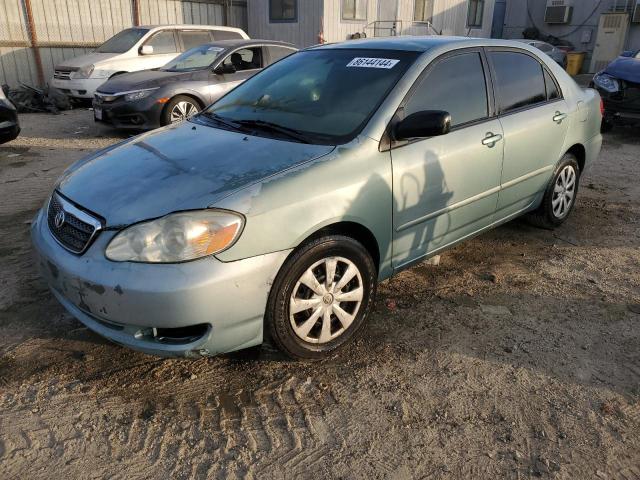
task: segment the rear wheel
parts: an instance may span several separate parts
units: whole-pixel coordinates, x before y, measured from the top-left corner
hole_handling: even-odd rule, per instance
[[[376,288],[376,268],[370,255],[360,243],[349,237],[334,235],[318,239],[300,248],[283,266],[272,288],[266,312],[266,329],[268,334],[282,351],[293,358],[306,359],[317,359],[325,357],[353,339],[363,324],[373,304]]]
[[[182,95],[180,95],[171,99],[166,105],[163,111],[161,120],[162,126],[179,122],[187,119],[199,112],[201,109],[197,101],[190,97]]]
[[[537,226],[548,229],[552,229],[560,225],[567,219],[575,204],[578,191],[580,171],[577,161],[574,155],[567,153],[562,159],[557,166],[551,181],[545,192],[541,205],[533,212],[529,216],[530,221]]]

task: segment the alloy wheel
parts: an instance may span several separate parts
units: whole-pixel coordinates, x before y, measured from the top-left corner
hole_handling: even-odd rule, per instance
[[[195,114],[199,112],[199,108],[191,102],[185,101],[179,101],[171,110],[170,115],[170,119],[171,123],[175,123],[189,118]]]
[[[361,307],[364,296],[364,287],[360,271],[352,261],[344,257],[332,256],[316,262],[307,269],[298,280],[291,294],[289,305],[289,316],[291,325],[296,335],[303,340],[310,343],[323,344],[332,340],[343,334],[353,322]]]
[[[553,193],[552,202],[552,210],[555,217],[560,219],[565,217],[569,212],[575,197],[576,185],[576,172],[573,166],[567,164],[561,171],[556,180]]]

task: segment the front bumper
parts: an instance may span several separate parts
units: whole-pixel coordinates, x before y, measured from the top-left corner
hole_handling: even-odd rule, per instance
[[[31,234],[39,269],[55,296],[70,313],[92,330],[114,342],[146,353],[164,356],[180,356],[193,357],[213,355],[257,345],[262,342],[263,317],[271,284],[289,251],[278,252],[227,263],[222,262],[212,257],[179,264],[149,264],[108,261],[104,255],[105,248],[116,232],[103,230],[86,252],[80,256],[70,253],[58,244],[50,232],[42,209],[32,224]],[[206,325],[198,338],[189,337],[188,341],[166,343],[155,333],[162,329],[181,329]]]
[[[94,118],[96,121],[108,124],[120,129],[125,129],[148,130],[158,128],[161,126],[160,120],[164,104],[158,104],[154,95],[140,100],[132,102],[127,102],[120,98],[112,102],[99,102],[94,98],[93,104],[94,112]],[[98,116],[97,108],[101,114]]]
[[[76,98],[85,98],[92,99],[98,87],[107,81],[107,78],[102,78],[98,79],[94,78],[82,79],[63,79],[51,78],[50,85],[61,91],[68,96]]]

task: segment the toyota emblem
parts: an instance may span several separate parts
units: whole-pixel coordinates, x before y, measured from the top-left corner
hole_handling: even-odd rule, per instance
[[[55,216],[54,221],[55,227],[59,229],[62,227],[65,222],[65,212],[61,209]]]

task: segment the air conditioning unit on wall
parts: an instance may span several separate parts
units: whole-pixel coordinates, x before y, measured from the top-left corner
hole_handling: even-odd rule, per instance
[[[547,0],[544,22],[550,24],[565,24],[570,23],[573,9],[573,0]]]
[[[636,2],[632,17],[632,22],[635,23],[640,23],[640,0],[636,0]]]

